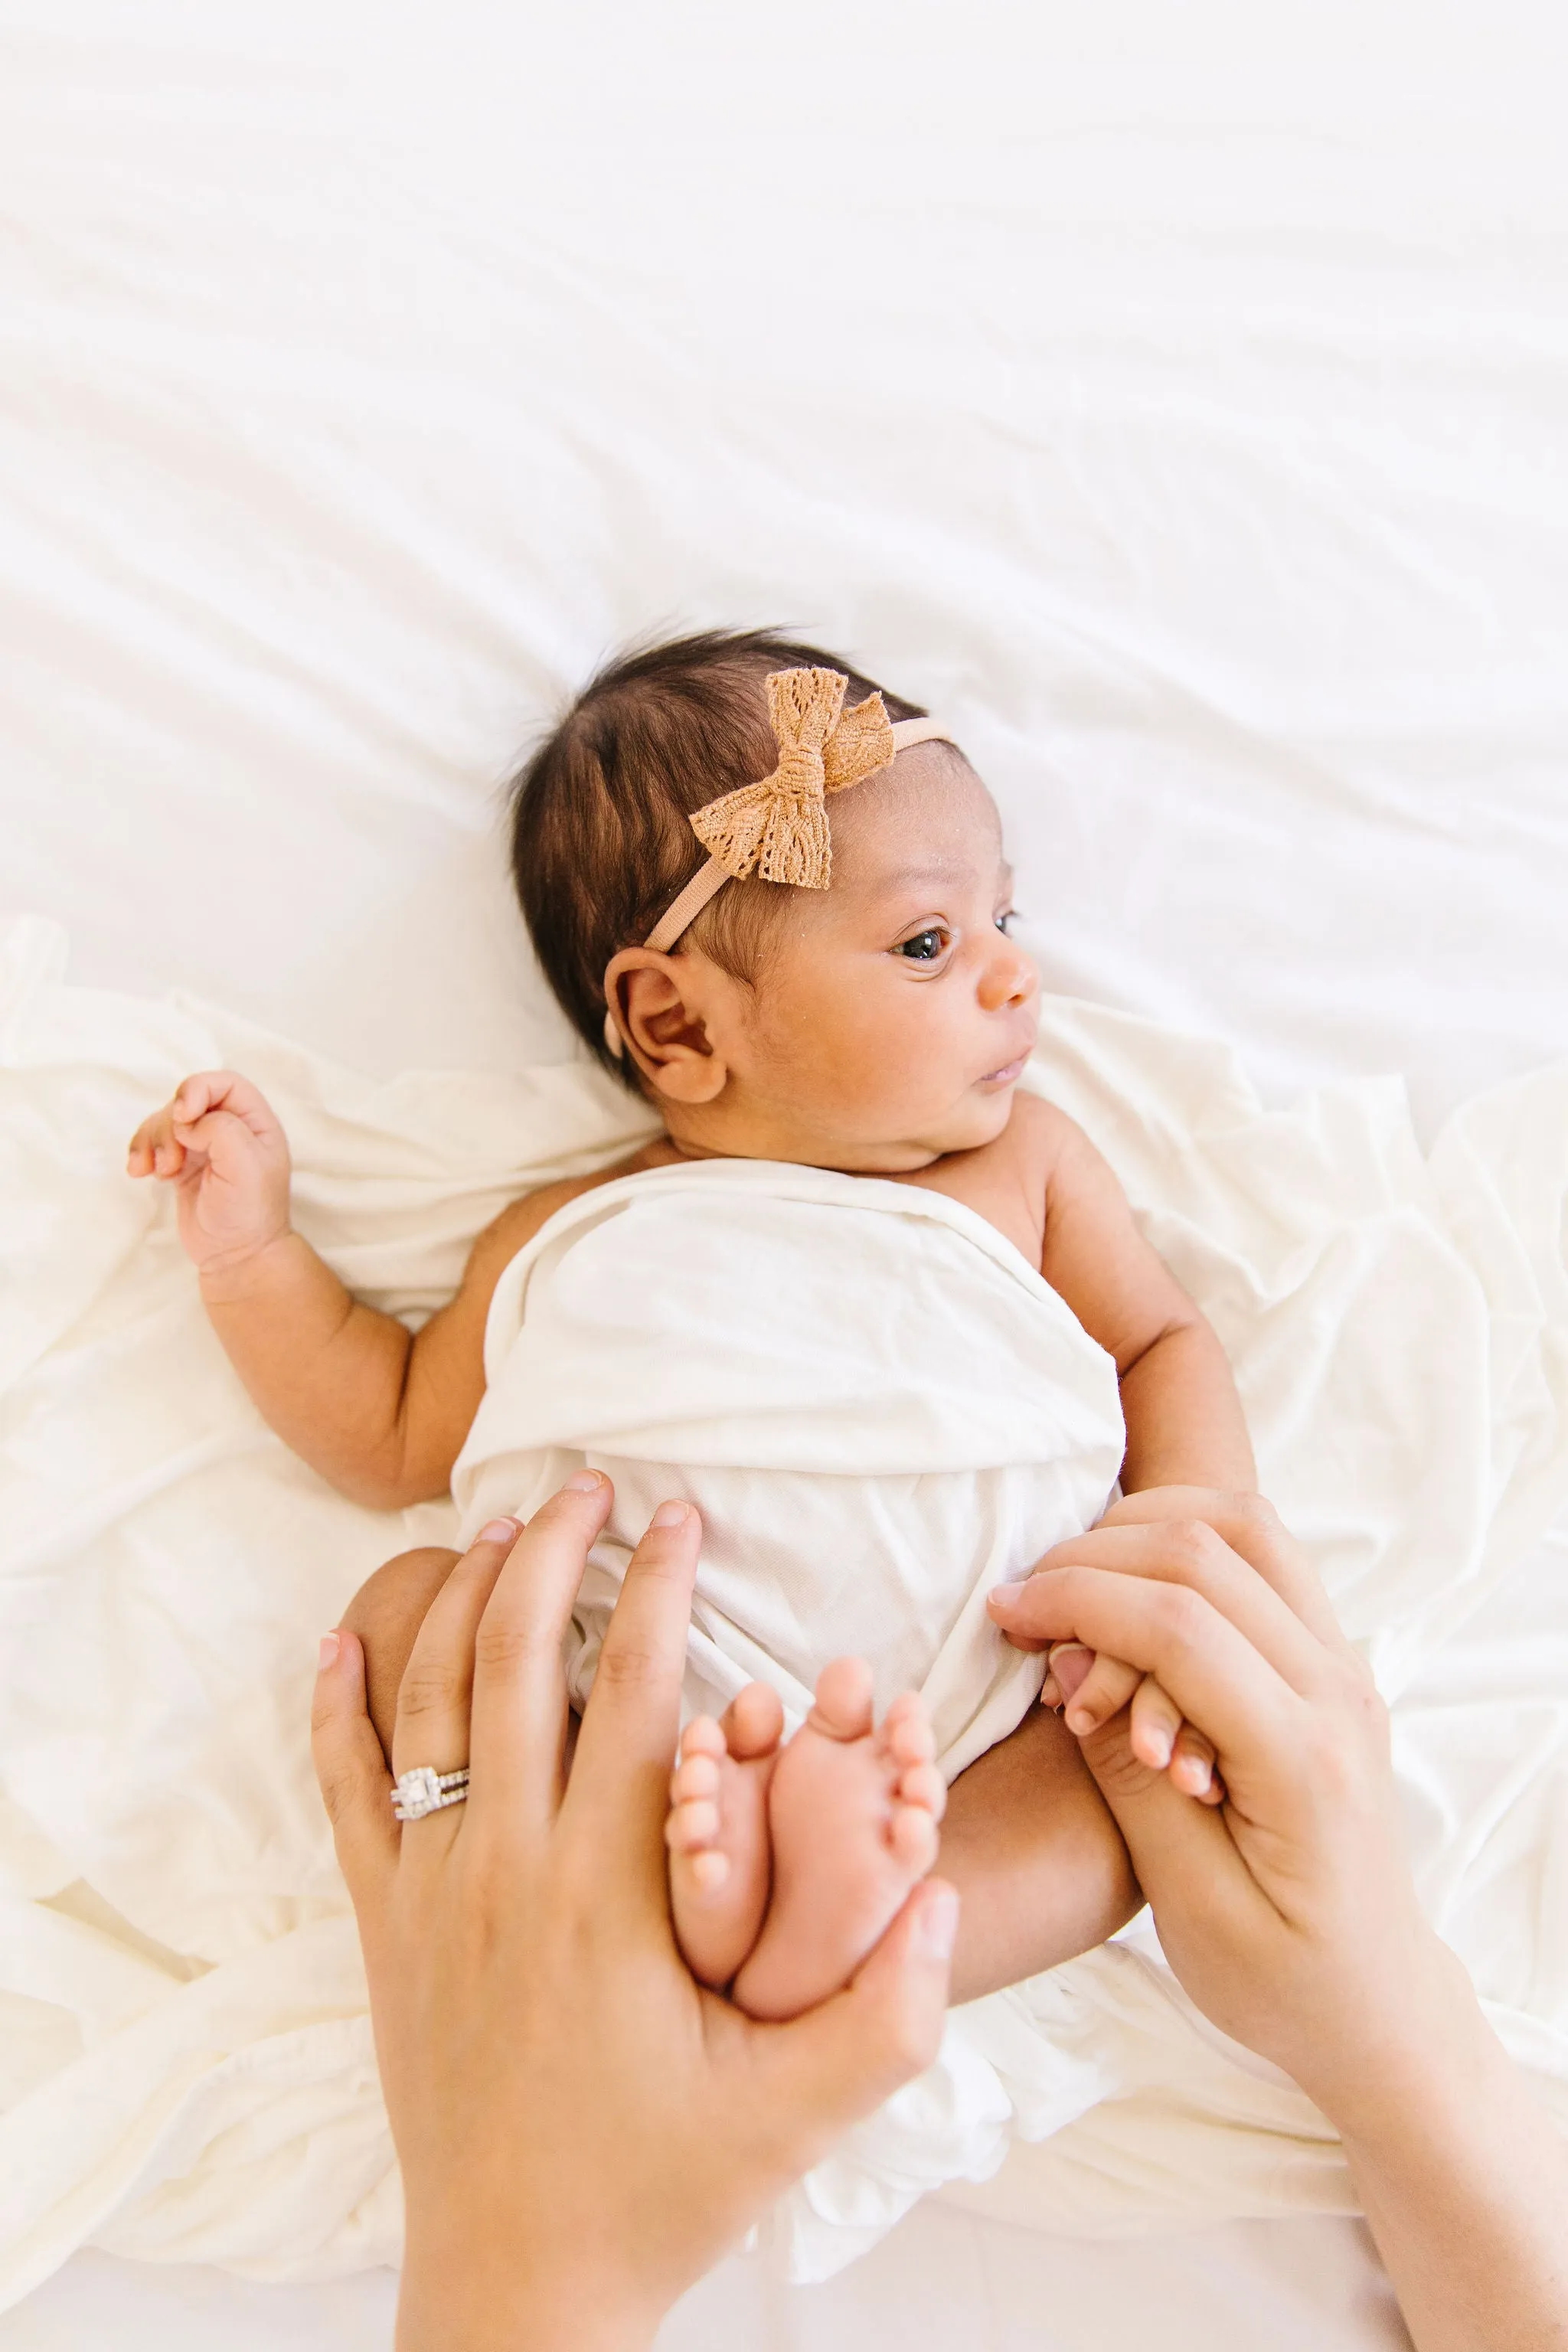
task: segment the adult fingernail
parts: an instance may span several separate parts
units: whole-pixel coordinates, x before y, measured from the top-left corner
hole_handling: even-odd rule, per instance
[[[669,1500],[660,1505],[654,1514],[650,1523],[653,1528],[670,1528],[683,1524],[689,1516],[689,1506],[682,1501]]]
[[[330,1669],[337,1659],[341,1647],[341,1634],[334,1630],[321,1636],[319,1643],[318,1671],[323,1673]]]
[[[514,1519],[507,1517],[494,1519],[482,1528],[475,1541],[479,1542],[512,1545],[520,1531],[518,1522]]]
[[[955,1888],[942,1884],[927,1893],[918,1914],[915,1927],[915,1941],[929,1957],[944,1962],[951,1959],[956,1940],[959,1914],[959,1896]]]
[[[1068,1728],[1076,1735],[1082,1736],[1093,1730],[1097,1724],[1097,1717],[1091,1709],[1077,1706],[1067,1706],[1064,1719]]]
[[[1017,1587],[1010,1584],[1001,1584],[992,1589],[987,1596],[987,1604],[994,1612],[1005,1613],[1015,1605],[1017,1596]]]
[[[573,1474],[564,1483],[564,1491],[584,1493],[595,1491],[604,1482],[604,1474],[585,1466]]]

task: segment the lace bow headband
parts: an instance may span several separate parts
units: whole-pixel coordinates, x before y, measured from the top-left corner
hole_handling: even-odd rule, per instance
[[[722,796],[692,813],[688,822],[710,856],[647,936],[647,947],[668,952],[724,883],[757,873],[763,879],[808,888],[826,888],[831,879],[831,841],[824,799],[889,766],[900,750],[929,740],[954,740],[946,726],[932,718],[890,722],[878,691],[845,713],[846,677],[833,669],[800,668],[766,677],[769,714],[778,748],[778,764],[768,777]],[[618,1058],[626,1049],[613,1006],[605,1009],[605,1043]]]

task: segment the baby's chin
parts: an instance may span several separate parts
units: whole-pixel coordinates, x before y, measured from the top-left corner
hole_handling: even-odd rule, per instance
[[[989,1091],[971,1090],[947,1112],[922,1129],[920,1141],[938,1156],[978,1149],[995,1140],[1009,1125],[1016,1088],[1010,1085]]]

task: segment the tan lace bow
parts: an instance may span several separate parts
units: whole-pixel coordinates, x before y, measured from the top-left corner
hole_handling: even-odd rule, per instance
[[[824,796],[856,783],[892,762],[897,747],[893,729],[879,692],[843,713],[846,679],[841,673],[825,668],[800,668],[767,676],[768,711],[779,748],[778,764],[770,775],[705,805],[689,818],[692,830],[727,876],[739,879],[756,872],[767,881],[818,889],[828,887],[831,874],[831,843]]]

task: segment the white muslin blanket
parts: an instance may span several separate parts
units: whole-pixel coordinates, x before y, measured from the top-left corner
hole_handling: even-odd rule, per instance
[[[337,1497],[266,1432],[208,1330],[165,1195],[122,1174],[129,1130],[188,1068],[237,1064],[268,1093],[291,1136],[298,1225],[363,1297],[415,1318],[451,1292],[473,1234],[508,1200],[555,1175],[605,1166],[648,1131],[637,1107],[585,1067],[545,1068],[522,1080],[424,1074],[374,1086],[208,1007],[68,988],[58,932],[28,921],[0,931],[0,2294],[15,2300],[84,2242],[148,2260],[212,2262],[268,2277],[316,2276],[397,2256],[400,2200],[376,2081],[356,1938],[310,1773],[305,1725],[315,1640],[373,1565],[409,1542],[454,1538],[453,1506],[376,1516]],[[1394,1706],[1395,1750],[1424,1899],[1472,1968],[1498,2031],[1568,2121],[1568,1701],[1521,1678],[1516,1706],[1411,1712],[1400,1696],[1438,1643],[1494,1591],[1568,1498],[1568,1068],[1553,1067],[1479,1097],[1421,1154],[1397,1084],[1345,1084],[1268,1111],[1226,1050],[1084,1004],[1047,999],[1035,1075],[1117,1167],[1147,1233],[1214,1319],[1235,1363],[1267,1487],[1308,1543]],[[957,2015],[941,2066],[851,2137],[780,2215],[773,2234],[800,2271],[826,2268],[938,2179],[984,2174],[1016,2139],[1079,2117],[1026,2155],[1053,2225],[1111,2231],[1227,2214],[1352,2209],[1352,2188],[1332,2135],[1300,2093],[1194,2019],[1146,1937],[1133,1937]],[[930,1217],[929,1240],[1038,1319],[1054,1411],[1092,1384],[1048,1369],[1060,1331],[1023,1269],[921,1195],[875,1228]],[[963,1613],[924,1621],[934,1667]],[[938,1303],[900,1293],[898,1314],[946,1316],[952,1286]],[[845,1406],[868,1433],[879,1399],[865,1391]],[[857,1339],[857,1364],[871,1364],[892,1328]],[[681,1461],[674,1433],[632,1453]]]
[[[453,1477],[465,1540],[498,1511],[531,1512],[585,1460],[616,1480],[616,1509],[579,1599],[573,1680],[584,1697],[626,1559],[660,1498],[679,1492],[700,1506],[706,1524],[685,1687],[689,1712],[719,1711],[753,1676],[777,1686],[793,1728],[806,1713],[816,1675],[829,1657],[858,1652],[874,1664],[879,1706],[905,1687],[923,1691],[949,1780],[1016,1726],[1040,1685],[1042,1664],[1003,1643],[984,1615],[989,1586],[1024,1573],[1047,1546],[1091,1523],[1106,1505],[1121,1465],[1124,1433],[1114,1364],[1011,1244],[967,1207],[920,1187],[768,1162],[718,1161],[636,1174],[591,1192],[557,1213],[500,1277],[486,1327],[487,1392]]]

